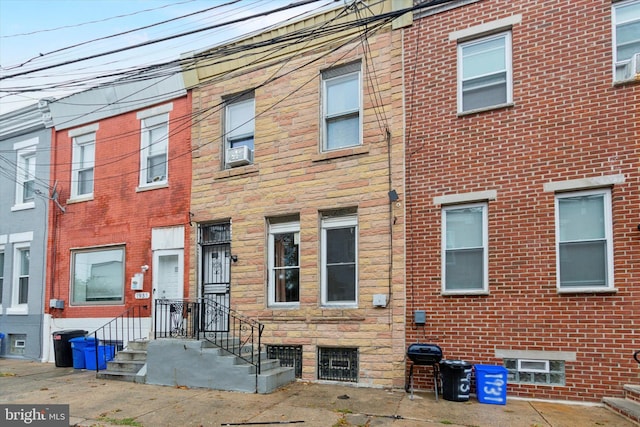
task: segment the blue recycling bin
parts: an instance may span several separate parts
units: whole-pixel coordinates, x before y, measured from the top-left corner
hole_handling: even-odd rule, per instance
[[[108,361],[113,360],[115,352],[115,346],[107,345],[98,345],[97,348],[94,344],[93,346],[87,346],[84,353],[85,357],[86,369],[89,370],[95,370],[97,369],[102,370],[106,369]]]
[[[0,354],[2,354],[2,344],[5,337],[5,334],[0,332]]]
[[[474,365],[476,381],[476,392],[477,398],[480,403],[488,404],[505,405],[507,397],[507,377],[508,373],[507,369],[502,366],[484,365]]]
[[[93,337],[83,337],[71,338],[69,341],[71,345],[73,365],[74,369],[85,369],[86,365],[85,356],[85,352],[86,348],[90,346],[94,347],[100,341]]]

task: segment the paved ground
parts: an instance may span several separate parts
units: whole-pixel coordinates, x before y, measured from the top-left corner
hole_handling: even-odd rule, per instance
[[[56,367],[52,364],[0,358],[0,404],[68,404],[70,409],[70,425],[85,426],[125,425],[150,427],[175,426],[218,426],[297,425],[309,427],[385,426],[400,427],[429,427],[446,425],[472,427],[631,427],[635,425],[603,407],[529,401],[509,399],[505,406],[481,404],[472,397],[469,402],[436,401],[433,393],[416,393],[413,400],[404,391],[398,391],[298,382],[268,395],[251,394],[146,385],[96,379],[95,372]]]

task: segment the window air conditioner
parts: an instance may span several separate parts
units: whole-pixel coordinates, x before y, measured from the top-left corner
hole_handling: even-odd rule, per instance
[[[226,164],[230,167],[235,167],[250,164],[253,162],[253,151],[249,147],[243,146],[238,147],[230,148],[226,150]]]
[[[629,60],[622,62],[616,63],[616,69],[621,71],[622,75],[618,78],[624,81],[634,79],[636,75],[640,74],[640,53],[635,53]]]

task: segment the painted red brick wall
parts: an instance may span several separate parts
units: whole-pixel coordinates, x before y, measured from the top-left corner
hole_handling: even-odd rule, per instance
[[[407,345],[416,341],[440,344],[447,359],[460,359],[479,364],[503,364],[495,355],[496,349],[576,352],[576,361],[566,363],[566,386],[508,385],[508,396],[597,401],[604,396],[622,396],[622,384],[639,382],[640,371],[631,354],[640,348],[640,230],[640,84],[612,85],[611,1],[573,0],[536,2],[527,0],[485,0],[414,21],[405,34],[405,85],[407,109],[406,169],[407,179]],[[625,181],[612,187],[615,294],[558,294],[556,287],[554,193],[542,191],[547,182],[623,174]],[[514,106],[458,117],[456,103],[456,41],[449,40],[449,33],[521,13],[522,21],[512,27]],[[496,189],[498,199],[488,202],[489,246],[489,296],[442,296],[441,291],[441,207],[434,204],[433,197]],[[430,369],[417,369],[416,387],[430,388]],[[413,310],[427,310],[426,327],[413,326]]]
[[[152,264],[151,235],[152,227],[185,226],[185,264],[188,265],[189,207],[191,184],[191,155],[190,151],[191,117],[191,97],[188,95],[171,101],[174,107],[169,114],[169,163],[167,187],[138,192],[140,161],[140,123],[135,111],[100,120],[96,136],[94,183],[94,198],[88,201],[69,203],[71,179],[72,140],[68,137],[69,130],[55,131],[52,146],[52,182],[57,182],[60,203],[66,208],[64,214],[54,205],[50,206],[49,233],[48,279],[45,302],[52,298],[65,300],[65,310],[48,310],[55,317],[79,318],[112,317],[121,314],[126,308],[136,305],[150,305],[151,300],[135,300],[130,285],[131,276],[140,271],[140,266]],[[125,247],[125,305],[93,306],[70,306],[70,266],[71,249],[123,243]],[[144,291],[151,292],[153,270],[144,276]],[[188,269],[184,269],[185,296],[188,295]]]

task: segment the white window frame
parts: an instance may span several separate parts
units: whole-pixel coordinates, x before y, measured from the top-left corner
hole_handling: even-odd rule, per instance
[[[359,292],[358,285],[359,240],[358,225],[358,221],[357,214],[337,217],[326,217],[321,219],[321,305],[327,307],[342,307],[357,308]],[[327,230],[340,228],[354,228],[355,238],[355,258],[354,262],[355,266],[354,300],[350,301],[328,301],[327,248]]]
[[[31,242],[16,242],[13,246],[13,261],[12,266],[13,270],[12,279],[11,306],[7,310],[7,314],[28,314],[28,290],[27,293],[27,302],[20,302],[20,280],[23,276],[21,269],[21,254],[26,250],[31,251]],[[30,272],[29,271],[26,276],[30,281]]]
[[[459,42],[457,48],[457,58],[458,70],[457,85],[458,113],[463,114],[499,108],[513,104],[513,84],[512,49],[512,37],[511,30],[469,40]],[[506,99],[504,102],[468,109],[464,109],[464,98],[463,83],[465,82],[464,75],[464,61],[463,52],[465,48],[471,46],[489,42],[500,38],[504,39],[505,68],[503,71],[506,75]],[[481,76],[474,76],[475,79]]]
[[[556,270],[557,286],[558,292],[572,293],[587,292],[610,291],[614,290],[614,272],[613,267],[614,263],[613,246],[613,233],[611,188],[600,188],[590,190],[556,193],[555,196],[555,216]],[[579,197],[591,195],[603,195],[604,210],[603,214],[604,220],[606,268],[606,272],[605,276],[607,283],[603,286],[598,285],[580,286],[562,286],[561,279],[560,243],[565,243],[560,241],[560,226],[559,199]]]
[[[358,62],[328,70],[322,72],[322,151],[326,152],[339,150],[358,146],[362,145],[363,133],[363,110],[362,77],[361,64]],[[329,98],[329,89],[332,84],[355,80],[357,84],[358,102],[357,108],[341,111],[332,115],[328,114]],[[357,116],[358,121],[357,140],[350,144],[341,145],[336,147],[329,147],[329,132],[328,130],[330,122],[343,117]]]
[[[441,259],[442,281],[441,286],[443,295],[466,294],[475,295],[488,293],[488,254],[489,250],[488,243],[488,202],[479,202],[475,203],[442,206],[441,213],[442,224],[441,229],[442,233],[441,238]],[[447,225],[447,214],[452,211],[471,208],[482,208],[482,247],[483,251],[482,264],[482,288],[448,289],[446,285],[447,281]]]
[[[617,11],[622,8],[632,5],[640,7],[640,0],[630,0],[628,1],[623,1],[612,4],[612,36],[613,62],[612,66],[613,70],[613,76],[614,82],[622,82],[635,79],[635,73],[633,69],[640,70],[640,47],[635,56],[635,62],[633,55],[630,59],[618,60],[618,52],[617,29],[619,25],[627,24],[631,22],[638,22],[640,26],[640,13],[636,18],[629,21],[620,21],[617,16]],[[628,77],[619,79],[617,75],[617,71],[619,67],[631,67]]]
[[[32,146],[18,151],[17,156],[16,185],[16,195],[15,204],[12,210],[35,208],[35,193],[36,171],[36,147]],[[29,200],[25,200],[25,183],[30,181],[33,182],[32,196]]]
[[[229,168],[227,157],[227,150],[231,148],[236,148],[247,145],[244,142],[251,138],[251,146],[247,146],[251,152],[250,159],[250,163],[253,163],[253,155],[255,148],[255,98],[253,94],[242,95],[237,99],[234,98],[227,100],[225,107],[224,147],[224,158],[226,167]],[[248,107],[253,113],[253,117],[249,120],[234,128],[232,124],[233,112],[235,108],[244,106]],[[235,133],[236,130],[246,126],[245,132],[239,133]]]
[[[70,305],[75,306],[115,305],[123,305],[125,298],[125,286],[126,264],[126,249],[124,245],[115,245],[113,246],[96,247],[88,248],[74,249],[71,251],[70,264]],[[76,273],[76,256],[80,254],[85,254],[95,252],[115,251],[116,249],[122,252],[122,272],[120,292],[120,298],[117,300],[102,300],[87,301],[86,296],[83,301],[76,301],[75,279]]]
[[[169,144],[169,114],[166,113],[141,119],[141,148],[139,187],[144,187],[164,185],[168,182],[168,174],[169,170],[168,166]],[[149,175],[148,161],[153,156],[157,157],[164,155],[164,175],[149,179]],[[151,138],[152,131],[165,128],[165,137],[158,141],[152,143]],[[157,148],[158,152],[154,152]]]
[[[299,306],[300,301],[280,302],[276,301],[276,273],[275,260],[276,256],[275,251],[275,235],[289,233],[293,233],[298,242],[298,258],[297,267],[300,272],[300,225],[298,220],[294,222],[290,222],[273,224],[269,224],[268,247],[268,269],[269,273],[268,284],[268,302],[269,306],[280,307],[284,307]],[[298,282],[298,292],[300,298],[300,282]],[[291,266],[287,268],[296,268]],[[286,268],[282,268],[284,271]]]
[[[72,137],[72,144],[73,148],[72,159],[72,171],[71,194],[71,199],[88,199],[92,198],[95,190],[95,166],[96,144],[96,132],[86,132],[88,133],[77,134]],[[80,174],[89,170],[92,170],[92,187],[90,192],[80,194]],[[82,159],[84,151],[89,145],[93,145],[93,158],[91,159]],[[86,164],[82,162],[86,160]]]
[[[2,314],[3,298],[5,279],[5,274],[6,256],[5,247],[4,245],[0,245],[0,255],[2,255],[2,262],[0,262],[0,314]]]

